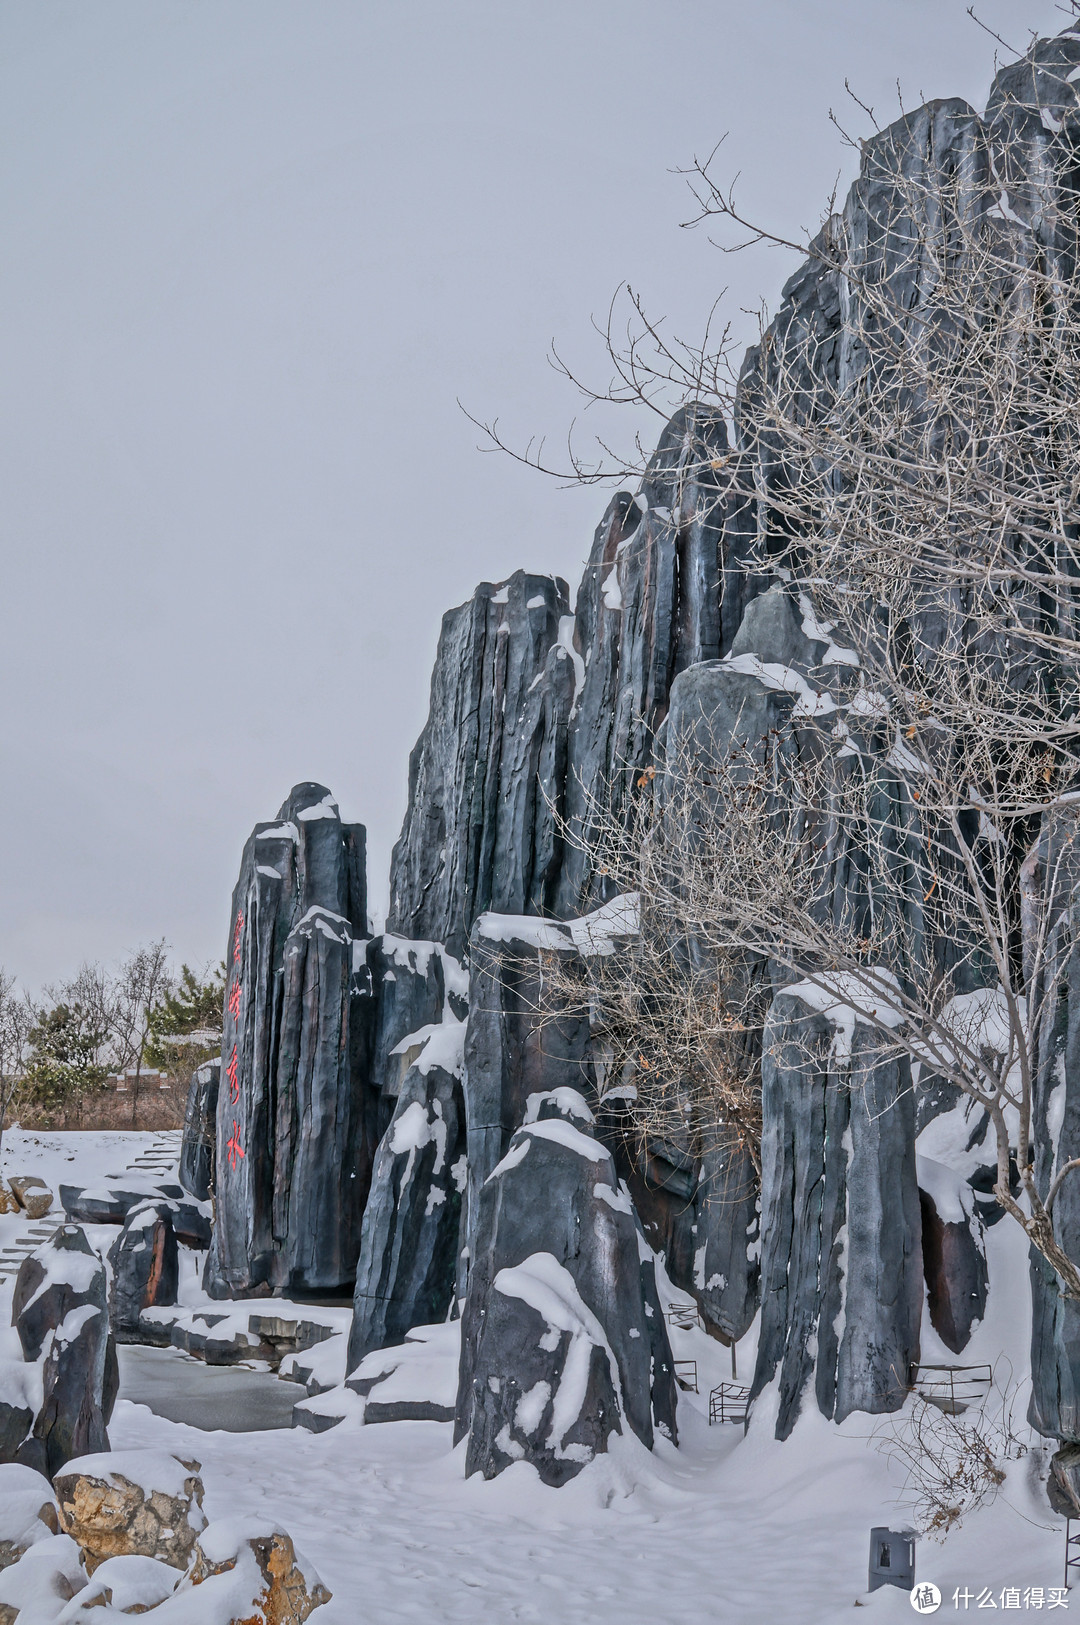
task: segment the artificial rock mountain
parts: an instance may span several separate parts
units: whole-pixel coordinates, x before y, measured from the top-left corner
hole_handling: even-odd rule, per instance
[[[769,565],[771,539],[785,530],[769,499],[784,481],[783,463],[706,405],[688,404],[670,420],[638,492],[615,495],[598,527],[572,612],[564,581],[518,572],[443,617],[427,723],[410,759],[408,812],[392,858],[388,931],[373,937],[366,926],[363,830],[342,823],[329,790],[302,784],[248,842],[232,907],[224,1048],[214,1136],[215,1230],[206,1279],[220,1295],[355,1289],[350,1366],[416,1327],[460,1312],[464,1329],[457,1430],[469,1436],[468,1468],[490,1474],[523,1455],[560,1483],[624,1424],[650,1443],[656,1427],[675,1434],[669,1348],[655,1300],[654,1262],[697,1301],[708,1329],[735,1340],[762,1314],[754,1395],[775,1386],[780,1437],[811,1402],[831,1418],[897,1408],[919,1355],[924,1307],[945,1345],[960,1354],[987,1301],[985,1230],[1002,1212],[987,1195],[985,1129],[953,1093],[921,1089],[860,1027],[842,1068],[828,1018],[775,979],[763,1053],[762,1175],[685,1141],[630,1144],[600,1098],[587,1020],[537,1021],[537,946],[579,954],[574,922],[611,901],[587,861],[591,791],[618,813],[642,770],[675,771],[680,744],[702,732],[721,750],[737,729],[803,749],[792,690],[759,675],[764,663],[819,682],[828,642]],[[1060,132],[1080,133],[1080,35],[1066,31],[997,76],[985,116],[954,99],[922,107],[868,144],[844,212],[851,255],[879,261],[919,299],[918,266],[890,259],[913,194],[929,208],[946,177],[982,208],[997,158],[1008,151],[1011,168],[994,182],[1011,214],[1037,233],[1039,200],[1058,183]],[[790,277],[768,342],[748,352],[739,389],[752,400],[779,351],[839,383],[860,364],[845,345],[843,277],[812,259]],[[1079,1312],[1034,1265],[1033,1418],[1045,1434],[1080,1444]],[[574,1432],[557,1439],[521,1395],[559,1392],[571,1346],[587,1348],[588,1385]],[[1080,1153],[1080,1019],[1071,1002],[1055,1055],[1065,1090],[1057,1157]],[[928,1131],[948,1118],[967,1160],[961,1173],[925,1155]],[[1058,1227],[1069,1252],[1080,1249],[1080,1179],[1062,1192]],[[876,180],[875,155],[892,141],[902,153],[908,192]]]

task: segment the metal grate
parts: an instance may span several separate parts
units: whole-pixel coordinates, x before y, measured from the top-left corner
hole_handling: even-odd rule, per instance
[[[724,1382],[713,1388],[709,1396],[709,1423],[731,1423],[746,1424],[749,1395],[749,1388],[732,1382]]]

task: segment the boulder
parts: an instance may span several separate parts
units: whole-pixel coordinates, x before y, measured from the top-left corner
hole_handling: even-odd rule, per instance
[[[200,1625],[208,1619],[231,1619],[239,1625],[303,1625],[314,1609],[332,1599],[312,1565],[297,1552],[288,1533],[249,1520],[227,1519],[209,1524],[200,1537],[180,1590],[161,1610],[161,1625]]]
[[[195,1250],[204,1250],[209,1248],[212,1238],[212,1228],[209,1202],[169,1200],[158,1205],[167,1210],[172,1229],[179,1245]]]
[[[104,1185],[96,1187],[79,1187],[60,1184],[59,1189],[60,1200],[68,1219],[77,1224],[122,1224],[132,1210],[149,1200],[183,1200],[185,1191],[178,1185],[170,1183],[159,1184],[146,1180],[133,1187]]]
[[[94,1570],[92,1578],[77,1595],[62,1616],[63,1625],[80,1620],[86,1625],[96,1625],[102,1618],[101,1609],[106,1608],[116,1611],[105,1618],[121,1615],[140,1615],[154,1609],[172,1595],[181,1580],[175,1567],[152,1557],[135,1555],[125,1555],[105,1559]]]
[[[464,1313],[454,1438],[468,1437],[466,1471],[492,1477],[519,1458],[533,1462],[545,1482],[559,1485],[578,1472],[626,1422],[648,1448],[653,1445],[654,1425],[674,1441],[676,1400],[671,1353],[656,1289],[653,1260],[609,1152],[590,1133],[592,1114],[580,1093],[564,1088],[532,1099],[525,1122],[481,1190],[474,1255]]]
[[[549,1252],[530,1254],[518,1266],[497,1271],[486,1300],[485,1319],[473,1362],[473,1390],[467,1397],[469,1428],[466,1475],[479,1470],[489,1479],[517,1460],[530,1460],[545,1483],[558,1486],[605,1450],[611,1432],[621,1432],[622,1399],[613,1356],[602,1326],[583,1301],[572,1276]]]
[[[108,1557],[133,1556],[153,1558],[176,1569],[187,1569],[198,1535],[207,1524],[202,1509],[203,1490],[198,1463],[155,1451],[129,1451],[88,1455],[71,1461],[54,1479],[61,1526],[81,1546],[91,1575]]]
[[[140,1317],[145,1308],[176,1304],[179,1273],[177,1238],[173,1226],[170,1205],[146,1203],[130,1212],[108,1255],[112,1271],[109,1299],[110,1320],[114,1336],[121,1342],[140,1341]]]
[[[31,1219],[37,1220],[46,1216],[51,1210],[53,1202],[53,1194],[44,1181],[35,1176],[25,1176],[15,1175],[9,1177],[8,1185],[21,1207]]]
[[[57,1621],[67,1603],[83,1589],[87,1581],[78,1546],[67,1534],[59,1533],[38,1541],[16,1562],[0,1571],[0,1625],[14,1625],[15,1620]]]
[[[30,1437],[19,1450],[20,1460],[52,1477],[71,1457],[108,1448],[106,1428],[119,1384],[114,1342],[109,1331],[105,1268],[78,1226],[65,1225],[22,1263],[14,1287],[12,1316],[26,1360],[41,1362],[42,1401]]]
[[[1053,1510],[1060,1515],[1069,1518],[1080,1518],[1080,1443],[1070,1442],[1060,1447],[1051,1460],[1047,1488],[1047,1496]]]
[[[178,1174],[180,1183],[188,1193],[200,1201],[207,1200],[211,1191],[215,1158],[216,1118],[221,1066],[220,1058],[202,1064],[193,1072],[186,1106]]]
[[[353,1281],[373,1158],[382,1126],[378,1093],[369,1086],[372,1001],[363,944],[367,937],[364,827],[343,823],[329,790],[307,782],[293,788],[273,824],[258,824],[245,847],[233,901],[226,963],[228,974],[215,1138],[215,1228],[204,1279],[215,1297],[246,1296],[259,1289],[334,1293]]]
[[[44,1476],[27,1467],[10,1462],[0,1467],[0,1570],[18,1561],[32,1546],[59,1532],[57,1501],[52,1486]]]

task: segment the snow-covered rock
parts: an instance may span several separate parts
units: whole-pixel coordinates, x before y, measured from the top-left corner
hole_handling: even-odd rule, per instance
[[[126,1556],[151,1557],[176,1569],[186,1569],[198,1535],[207,1523],[202,1510],[203,1488],[197,1461],[185,1461],[163,1452],[146,1450],[88,1455],[71,1461],[54,1479],[62,1528],[81,1547],[90,1574],[107,1559]]]
[[[455,1437],[468,1437],[466,1472],[492,1477],[518,1459],[533,1462],[544,1481],[558,1485],[579,1472],[625,1424],[649,1447],[656,1427],[675,1437],[675,1390],[670,1349],[655,1284],[653,1261],[609,1151],[588,1133],[592,1115],[584,1099],[572,1089],[563,1089],[532,1101],[531,1121],[521,1126],[481,1190],[468,1295],[464,1309]]]

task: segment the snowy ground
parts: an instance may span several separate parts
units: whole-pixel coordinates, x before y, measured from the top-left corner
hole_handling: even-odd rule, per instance
[[[120,1400],[109,1432],[115,1449],[162,1448],[201,1460],[210,1518],[252,1513],[283,1524],[317,1567],[335,1600],[312,1617],[321,1625],[421,1621],[494,1625],[515,1621],[634,1625],[723,1621],[727,1625],[820,1625],[849,1618],[858,1597],[870,1608],[867,1620],[914,1619],[908,1596],[892,1588],[865,1596],[869,1528],[876,1523],[903,1527],[902,1473],[878,1448],[879,1418],[853,1417],[841,1428],[808,1414],[783,1446],[774,1442],[764,1401],[749,1431],[707,1426],[707,1386],[730,1376],[730,1354],[698,1332],[672,1333],[676,1356],[699,1360],[702,1395],[684,1394],[680,1402],[680,1449],[664,1446],[652,1457],[629,1438],[560,1491],[543,1487],[530,1467],[518,1463],[494,1482],[463,1478],[463,1449],[453,1450],[450,1424],[414,1422],[362,1426],[350,1421],[331,1431],[210,1432],[160,1418],[143,1406]],[[1048,1508],[1038,1474],[1043,1452],[1015,1461],[995,1502],[970,1516],[942,1545],[919,1541],[918,1577],[936,1582],[945,1596],[939,1618],[956,1618],[953,1590],[967,1587],[975,1597],[988,1587],[998,1610],[1003,1587],[1025,1588],[1062,1586],[1064,1524]],[[1023,1240],[1005,1220],[991,1232],[992,1306],[963,1360],[991,1360],[1001,1383],[1018,1380],[1016,1416],[1025,1408],[1027,1285]],[[41,1134],[11,1137],[4,1168],[84,1183],[125,1166],[151,1135]],[[950,1358],[930,1336],[923,1349],[925,1360]],[[739,1377],[750,1375],[750,1338],[739,1351]]]

